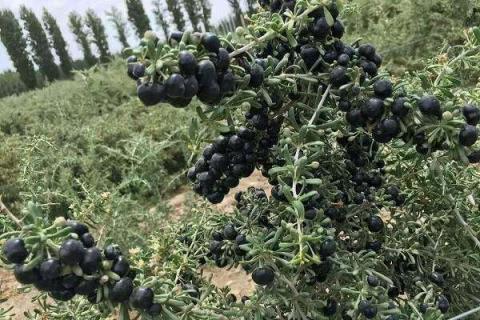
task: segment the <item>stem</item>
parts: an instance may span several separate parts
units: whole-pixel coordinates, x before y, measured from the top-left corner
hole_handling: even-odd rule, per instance
[[[466,319],[466,317],[475,313],[480,312],[480,306],[478,307],[466,312],[454,317],[449,319],[450,320],[455,320]]]
[[[325,91],[317,107],[308,124],[308,125],[312,125],[316,120],[318,116],[320,110],[323,106],[329,94],[331,87],[331,83]],[[299,255],[301,260],[303,260],[303,252],[304,248],[303,243],[303,233],[302,226],[303,220],[297,217],[297,228],[299,244]],[[297,168],[295,168],[293,179],[292,188],[292,193],[295,199],[298,199],[299,196],[296,189],[297,183]],[[297,163],[300,154],[301,146],[297,147],[294,159],[294,163]]]
[[[275,33],[274,31],[270,31],[254,41],[236,50],[231,53],[230,54],[230,58],[233,58],[254,48],[256,44],[261,43],[270,39]]]
[[[268,40],[278,32],[272,31],[270,31],[254,41],[248,44],[243,47],[236,50],[231,53],[230,54],[230,58],[233,58],[241,54],[250,50],[255,47],[256,44],[264,42]],[[294,19],[297,20],[302,19],[307,16],[312,12],[316,10],[319,7],[312,7],[314,8],[310,8]],[[286,29],[288,25],[286,22],[279,30],[278,33],[280,33]]]
[[[464,57],[468,54],[476,52],[479,49],[477,48],[473,48],[473,49],[461,52],[463,53],[461,54],[449,62],[441,71],[434,82],[434,87],[437,87],[446,71],[448,66],[452,65],[463,58]]]
[[[317,120],[319,112],[325,102],[325,101],[329,94],[331,88],[331,84],[329,84],[323,95],[321,100],[308,124],[311,125]]]
[[[461,215],[457,208],[456,210],[455,208],[455,212],[457,220],[467,231],[471,239],[472,239],[476,246],[480,248],[480,241],[476,236],[474,231],[473,230],[464,219]]]
[[[4,212],[18,227],[22,228],[23,226],[23,222],[19,219],[7,208],[3,202],[3,201],[0,195],[0,212]]]

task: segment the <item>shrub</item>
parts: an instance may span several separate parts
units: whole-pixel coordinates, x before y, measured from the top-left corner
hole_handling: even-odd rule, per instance
[[[478,256],[475,251],[478,244],[478,171],[467,164],[479,162],[476,126],[480,120],[476,90],[471,90],[465,71],[478,70],[479,28],[467,32],[464,44],[447,51],[423,71],[393,81],[379,69],[382,59],[373,45],[356,42],[351,47],[341,41],[344,30],[335,1],[260,1],[265,9],[252,16],[250,25],[222,38],[210,33],[173,33],[168,44],[159,43],[154,33],[146,33],[140,47],[129,52],[128,73],[138,84],[138,98],[148,106],[165,103],[177,108],[186,108],[195,96],[205,105],[195,108],[201,121],[218,132],[218,137],[209,141],[187,175],[195,192],[212,203],[219,203],[232,188],[258,168],[272,185],[271,197],[262,189],[250,188],[235,195],[237,210],[230,216],[216,214],[201,203],[192,208],[192,216],[179,226],[164,227],[151,237],[150,245],[132,251],[129,262],[111,246],[102,255],[98,249],[79,250],[82,260],[77,269],[64,268],[64,276],[95,272],[93,279],[85,276],[73,290],[52,281],[43,282],[42,263],[55,264],[44,252],[48,247],[55,252],[70,247],[70,240],[80,238],[88,231],[80,222],[58,218],[48,229],[25,227],[5,242],[4,253],[10,263],[25,263],[27,273],[40,264],[40,276],[31,281],[58,300],[71,300],[75,294],[86,294],[89,303],[102,302],[92,313],[102,310],[106,304],[117,303],[121,319],[129,319],[129,311],[137,311],[143,318],[232,319],[394,319],[409,318],[442,319],[461,313],[464,318],[478,305]],[[257,285],[254,293],[236,304],[236,298],[214,287],[202,278],[198,270],[204,263],[214,263],[221,268],[241,265]],[[41,226],[41,211],[31,204],[26,211],[26,218]],[[28,242],[39,241],[36,252]]]

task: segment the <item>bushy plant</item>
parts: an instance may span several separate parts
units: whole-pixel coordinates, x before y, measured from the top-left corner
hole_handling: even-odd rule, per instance
[[[27,89],[26,85],[22,81],[19,74],[11,71],[7,71],[0,74],[0,98],[6,97],[12,95],[19,94],[26,91]]]
[[[18,281],[31,284],[58,300],[70,300],[76,295],[86,295],[88,302],[99,304],[88,312],[96,315],[118,304],[121,319],[128,319],[133,311],[145,319],[431,319],[464,318],[478,310],[478,210],[478,171],[468,163],[479,163],[477,124],[480,120],[477,87],[469,87],[478,68],[480,29],[474,28],[465,33],[465,43],[448,49],[423,70],[392,81],[380,68],[383,60],[373,45],[356,42],[349,46],[341,41],[344,31],[336,1],[311,0],[285,1],[260,1],[263,8],[249,19],[249,25],[221,38],[212,33],[175,32],[166,43],[161,43],[153,32],[147,32],[138,49],[129,50],[128,75],[138,83],[137,96],[147,107],[163,103],[184,109],[195,97],[204,104],[195,108],[202,123],[218,132],[218,137],[210,140],[187,175],[194,191],[212,203],[219,203],[243,179],[259,168],[272,186],[271,197],[262,189],[252,188],[236,194],[237,210],[230,216],[216,214],[203,203],[193,207],[190,218],[178,226],[160,228],[147,247],[132,251],[129,262],[114,245],[96,246],[85,225],[73,220],[58,219],[46,230],[39,206],[27,206],[23,230],[5,235],[4,256],[14,266]],[[204,263],[213,263],[222,268],[241,265],[257,285],[254,294],[239,300],[207,283],[198,270]],[[63,312],[81,302],[82,311],[88,304],[83,298],[63,307]]]
[[[360,37],[369,42],[376,43],[386,60],[390,62],[387,68],[396,73],[401,73],[410,68],[422,69],[429,58],[434,55],[445,45],[457,45],[463,42],[463,29],[479,25],[480,19],[479,13],[480,7],[476,1],[466,0],[452,2],[439,0],[415,1],[384,1],[380,0],[368,1],[341,1],[346,5],[343,14],[348,30],[348,39],[353,41]],[[390,33],[395,29],[395,37]]]

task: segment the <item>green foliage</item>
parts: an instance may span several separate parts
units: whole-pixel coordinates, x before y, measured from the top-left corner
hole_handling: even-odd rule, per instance
[[[195,31],[199,31],[200,16],[199,12],[201,8],[198,3],[197,0],[182,0],[183,4],[188,16],[193,30]]]
[[[109,18],[109,20],[114,26],[117,33],[117,38],[124,48],[130,47],[129,46],[127,38],[128,30],[128,26],[127,22],[124,18],[123,14],[121,13],[119,9],[113,6],[110,10],[106,13]]]
[[[155,0],[152,2],[153,8],[153,13],[155,17],[157,25],[160,27],[163,32],[165,39],[169,39],[168,38],[170,31],[169,23],[166,18],[167,14],[160,0]]]
[[[211,27],[210,23],[211,15],[211,5],[209,1],[210,0],[198,0],[199,2],[199,6],[200,6],[202,10],[202,14],[201,18],[206,32],[210,31]]]
[[[100,62],[108,62],[110,58],[110,52],[108,43],[107,38],[105,32],[105,28],[100,18],[93,10],[89,9],[86,13],[85,20],[86,26],[88,27],[92,37],[92,41],[96,46],[100,55]]]
[[[265,59],[265,80],[259,88],[247,87],[252,77],[243,67],[265,50],[267,42],[275,46],[288,40],[293,47],[317,2],[299,2],[296,13],[288,19],[266,11],[255,15],[249,27],[219,38],[233,46],[231,65],[240,87],[234,96],[225,98],[213,106],[195,106],[182,110],[163,105],[149,109],[140,106],[119,62],[80,73],[76,81],[55,84],[44,90],[0,101],[3,113],[0,122],[0,194],[5,194],[5,201],[18,212],[33,202],[40,203],[47,220],[66,215],[88,222],[103,243],[113,240],[125,247],[133,247],[129,257],[138,272],[134,284],[148,286],[155,290],[155,299],[162,302],[162,319],[365,319],[361,306],[364,301],[375,307],[376,319],[465,319],[467,310],[478,307],[479,280],[480,188],[478,167],[466,165],[466,155],[478,148],[480,141],[472,148],[459,145],[459,132],[466,123],[460,106],[480,100],[480,91],[477,84],[480,73],[480,29],[469,30],[460,43],[445,47],[436,58],[421,60],[425,67],[396,78],[393,85],[393,96],[385,98],[385,115],[392,111],[393,100],[399,96],[408,98],[408,115],[401,118],[401,127],[390,143],[378,143],[371,139],[375,124],[354,128],[337,105],[344,97],[357,108],[373,96],[375,84],[388,76],[384,73],[369,79],[353,61],[349,66],[349,81],[341,87],[332,86],[329,73],[336,62],[315,73],[294,50],[282,58]],[[216,211],[193,195],[187,195],[187,216],[178,224],[166,222],[166,196],[181,184],[185,169],[199,153],[199,144],[212,142],[210,131],[192,119],[195,107],[204,125],[218,130],[252,125],[245,121],[246,114],[265,110],[270,119],[283,119],[278,141],[268,152],[268,163],[258,164],[275,189],[276,197],[258,197],[258,190],[248,190],[238,197],[237,207],[231,216]],[[236,303],[229,299],[228,289],[218,289],[201,275],[204,263],[230,267],[240,265],[249,273],[259,268],[269,267],[276,278],[268,286],[258,285],[246,301]],[[201,60],[213,55],[197,44],[199,40],[186,33],[185,42],[175,48],[161,43],[155,51],[152,38],[144,40],[141,48],[134,50],[142,64],[154,62],[158,69],[148,68],[144,81],[158,81],[177,71],[178,50],[188,48]],[[92,305],[81,297],[69,303],[51,304],[43,294],[42,309],[26,318],[46,317],[61,320],[73,318],[108,319],[113,307],[110,303]],[[435,119],[418,111],[417,101],[425,94],[435,95],[441,103],[441,119]],[[211,251],[213,237],[224,237],[226,223],[234,224],[237,231],[246,237],[246,243],[239,245],[236,239],[222,239],[220,253]],[[430,147],[422,156],[416,151],[412,136],[422,132]],[[381,216],[385,229],[378,233],[370,228],[369,218]],[[439,312],[438,300],[439,295],[447,295],[451,305],[448,312]],[[398,186],[404,198],[400,205],[388,191],[390,186]],[[335,244],[334,253],[324,255],[322,248],[326,242]],[[382,188],[369,185],[375,175],[380,175]],[[379,250],[367,249],[372,240],[378,240],[382,246]],[[311,40],[321,50],[331,44],[317,40]],[[334,218],[326,213],[331,207],[342,214]],[[392,288],[405,290],[405,294],[392,297]],[[333,316],[326,316],[332,301],[336,302]],[[443,282],[432,280],[434,273],[441,274]],[[367,279],[374,276],[378,285],[371,285]],[[261,132],[255,131],[256,138],[265,139]],[[221,28],[232,29],[233,22]],[[141,319],[152,319],[143,312]],[[314,216],[306,217],[313,207]]]
[[[128,247],[133,243],[142,243],[145,235],[162,223],[167,210],[164,200],[167,194],[183,183],[183,171],[190,157],[188,127],[191,117],[188,112],[168,108],[144,109],[136,99],[123,72],[123,64],[118,61],[105,68],[98,68],[79,74],[75,81],[62,81],[39,91],[0,100],[2,115],[0,122],[0,136],[3,142],[0,148],[0,193],[8,207],[17,212],[30,201],[46,204],[42,209],[51,218],[68,215],[76,217],[88,222],[93,226],[105,226],[103,234]]]
[[[73,66],[72,65],[72,61],[67,48],[67,44],[64,38],[55,18],[44,8],[43,15],[43,22],[46,29],[49,35],[51,45],[55,50],[56,54],[60,61],[60,67],[65,77],[70,77]]]
[[[57,65],[55,64],[53,56],[50,50],[49,42],[41,24],[32,10],[29,9],[25,6],[21,6],[20,11],[20,16],[24,23],[25,28],[28,34],[28,41],[34,53],[33,58],[43,75],[45,75],[49,81],[53,81],[59,78],[59,71]]]
[[[83,53],[85,62],[88,67],[92,66],[97,63],[97,58],[93,55],[87,33],[84,28],[83,21],[80,15],[74,11],[69,14],[69,26],[72,32],[75,36],[75,40],[80,47]]]
[[[348,31],[348,37],[352,41],[361,37],[365,41],[377,44],[385,59],[392,64],[390,68],[398,74],[409,68],[421,68],[425,65],[422,59],[430,57],[435,54],[445,45],[453,45],[461,43],[464,28],[480,24],[480,4],[475,0],[462,0],[458,1],[442,0],[402,0],[396,1],[372,0],[349,1],[345,2],[345,10],[343,14]],[[391,34],[394,29],[396,34]]]
[[[0,13],[0,39],[5,46],[10,57],[17,71],[20,75],[20,77],[27,88],[35,88],[37,84],[33,63],[30,60],[27,50],[27,43],[23,36],[21,26],[11,10],[2,10]]]
[[[170,13],[177,28],[177,30],[184,30],[186,24],[181,6],[179,1],[175,0],[166,0],[167,8]]]
[[[128,19],[134,26],[137,34],[140,39],[143,38],[146,31],[151,30],[150,21],[145,11],[141,0],[125,0],[127,8],[128,15]]]
[[[0,98],[16,94],[20,94],[28,89],[22,81],[18,72],[7,71],[0,74]]]

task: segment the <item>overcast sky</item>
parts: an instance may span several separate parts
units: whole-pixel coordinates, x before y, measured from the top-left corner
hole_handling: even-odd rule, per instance
[[[126,15],[126,9],[123,0],[22,0],[0,0],[0,9],[7,8],[12,9],[18,17],[18,13],[20,5],[25,5],[30,8],[36,13],[38,18],[41,20],[42,10],[45,6],[56,18],[58,22],[69,47],[68,48],[71,55],[75,60],[82,57],[81,51],[75,41],[73,36],[68,27],[68,13],[74,10],[83,14],[88,8],[92,8],[96,13],[100,15],[106,26],[110,48],[112,52],[117,52],[122,48],[115,37],[115,32],[105,16],[105,11],[109,10],[114,5]],[[220,20],[226,16],[231,12],[227,0],[210,0],[212,7],[212,21],[215,22]],[[0,41],[0,70],[12,69],[13,67],[5,48]],[[136,43],[134,31],[130,25],[130,42],[131,46]],[[152,0],[142,0],[147,12],[151,12],[151,4]],[[160,29],[155,25],[153,17],[150,15],[151,24],[155,31]]]

